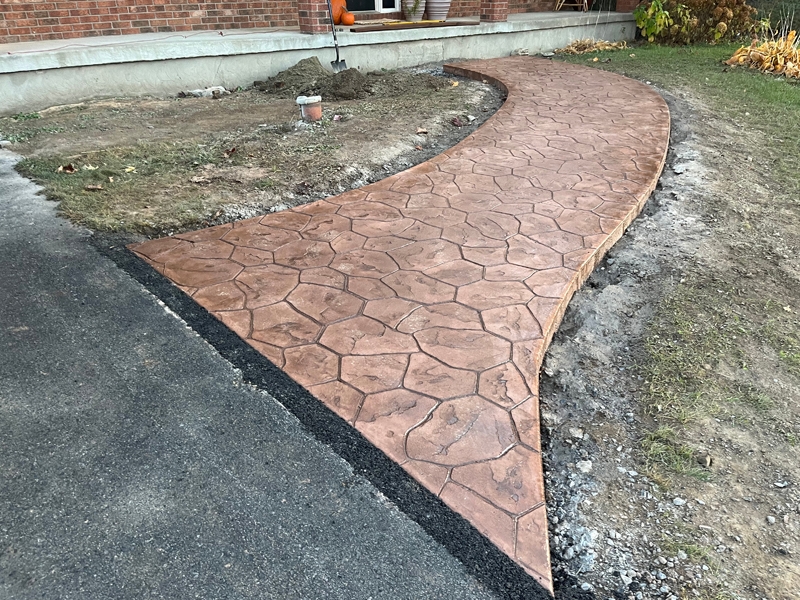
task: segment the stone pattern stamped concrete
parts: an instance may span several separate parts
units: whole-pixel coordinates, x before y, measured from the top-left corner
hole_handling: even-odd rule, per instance
[[[492,82],[506,89],[509,97],[499,112],[466,140],[432,160],[364,188],[279,213],[135,245],[132,249],[354,427],[552,591],[542,469],[538,401],[538,374],[544,352],[574,292],[641,209],[656,183],[667,153],[670,125],[668,108],[660,96],[642,83],[594,69],[525,57],[466,62],[447,69],[451,72]]]

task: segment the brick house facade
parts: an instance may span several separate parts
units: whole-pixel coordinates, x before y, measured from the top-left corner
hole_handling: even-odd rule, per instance
[[[199,0],[195,3],[176,0],[50,0],[40,1],[18,0],[0,0],[0,44],[27,41],[159,32],[181,32],[272,27],[299,27],[306,32],[322,31],[328,26],[326,2],[318,0],[219,1]],[[504,21],[508,13],[532,12],[554,10],[555,0],[453,0],[449,16],[454,17],[480,16],[484,21]],[[373,17],[400,17],[398,13],[373,13]],[[359,15],[360,19],[369,15]]]

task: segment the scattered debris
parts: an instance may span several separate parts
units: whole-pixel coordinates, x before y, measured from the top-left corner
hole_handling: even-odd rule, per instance
[[[462,120],[457,116],[451,119],[451,123],[455,126],[460,128],[464,126],[464,124]]]
[[[424,128],[420,127],[418,127],[416,131],[416,134],[419,135],[426,135],[428,134],[428,130]]]
[[[71,163],[64,165],[60,165],[56,170],[57,173],[73,174],[77,172],[77,168]]]
[[[530,54],[529,49],[527,48],[520,48],[516,49],[511,52],[511,56],[529,56]]]
[[[100,191],[105,190],[103,186],[99,184],[89,184],[84,187],[84,190],[89,191]]]
[[[197,89],[178,93],[178,97],[184,98],[187,97],[199,97],[218,98],[224,95],[229,95],[232,93],[222,86],[214,86],[203,89]]]
[[[614,42],[609,42],[602,40],[595,40],[587,37],[587,39],[577,40],[563,48],[556,49],[554,54],[567,54],[576,55],[594,52],[617,50],[622,50],[628,48],[626,41]]]
[[[136,173],[136,167],[134,166],[128,166],[125,168],[125,172],[128,173]]]

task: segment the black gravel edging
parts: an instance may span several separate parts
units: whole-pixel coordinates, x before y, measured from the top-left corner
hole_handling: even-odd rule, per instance
[[[168,280],[126,248],[127,240],[119,236],[95,233],[89,240],[98,252],[111,260],[185,321],[195,331],[241,372],[245,381],[268,393],[284,406],[321,442],[328,446],[351,465],[355,472],[365,478],[465,566],[470,574],[501,598],[511,600],[545,600],[553,597],[517,564],[481,534],[465,519],[446,506],[442,501],[419,484],[397,464],[376,448],[352,427]]]

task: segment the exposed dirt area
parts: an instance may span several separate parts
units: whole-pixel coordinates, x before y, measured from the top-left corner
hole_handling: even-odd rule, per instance
[[[10,149],[25,156],[18,169],[44,186],[49,197],[60,202],[61,214],[95,230],[159,236],[245,218],[319,199],[373,182],[439,154],[468,135],[497,110],[503,100],[501,92],[487,84],[443,74],[442,65],[426,65],[412,70],[384,71],[365,75],[352,69],[335,75],[303,60],[299,67],[253,88],[214,98],[113,99],[51,109],[35,114],[0,119],[0,137],[13,141]],[[323,93],[323,120],[311,124],[301,121],[295,95]]]
[[[788,187],[770,178],[765,139],[707,108],[698,98],[682,92],[677,99],[662,91],[669,100],[674,121],[671,153],[659,188],[645,210],[574,299],[546,358],[541,387],[551,544],[561,597],[790,600],[800,597],[800,378],[798,346],[800,291],[798,252],[800,206]]]

